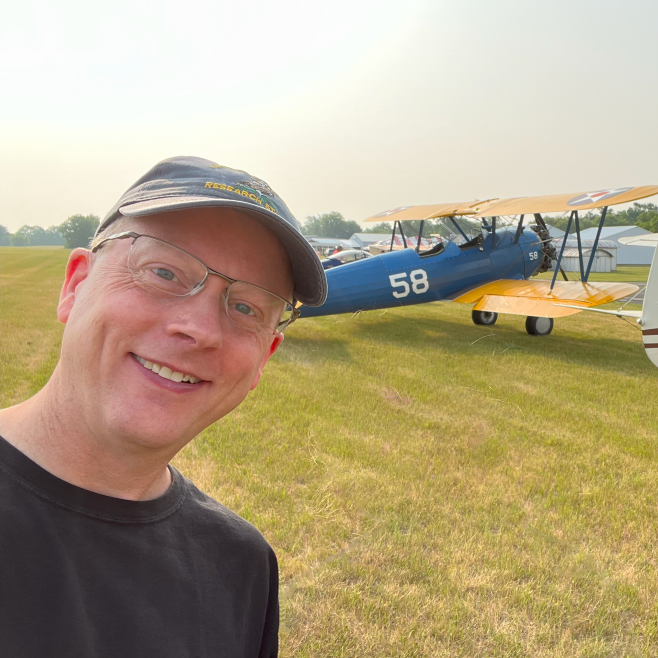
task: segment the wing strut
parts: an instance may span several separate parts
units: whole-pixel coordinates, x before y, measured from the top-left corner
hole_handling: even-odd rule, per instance
[[[514,242],[514,244],[518,244],[523,228],[524,219],[525,215],[521,214],[515,235]]]
[[[424,224],[425,220],[421,220],[420,222],[420,226],[418,236],[416,251],[416,253],[419,253],[420,248],[422,239]]]
[[[584,268],[582,248],[581,239],[579,218],[578,210],[574,211],[575,215],[575,224],[576,230],[578,251],[580,272],[581,282],[584,278]]]
[[[390,243],[389,252],[393,251],[393,249],[395,242],[395,236],[397,227],[399,226],[400,232],[405,249],[407,248],[407,244],[405,236],[403,230],[401,221],[395,220],[393,224],[393,228]]]
[[[452,223],[457,229],[458,231],[468,243],[469,239],[466,235],[465,233],[456,221],[454,216],[451,216],[447,219],[450,219]]]
[[[403,231],[402,222],[400,221],[398,221],[399,228],[400,230],[400,234],[402,238],[404,248],[406,249],[407,247],[407,243],[405,235]]]
[[[598,244],[600,236],[607,214],[608,206],[604,206],[601,217],[594,242],[592,251],[590,255],[589,261],[585,275],[583,278],[583,282],[587,283],[592,265],[595,257]]]
[[[555,265],[554,272],[549,291],[549,294],[553,290],[556,280],[558,272],[560,269],[561,262],[569,233],[570,228],[575,214],[577,217],[577,211],[571,211],[565,233],[557,260]]]

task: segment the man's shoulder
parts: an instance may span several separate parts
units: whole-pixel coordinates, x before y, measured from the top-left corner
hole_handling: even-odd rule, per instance
[[[239,550],[250,552],[273,554],[272,550],[268,543],[259,530],[254,527],[250,522],[241,517],[201,490],[191,481],[176,471],[176,476],[183,479],[186,492],[184,501],[180,511],[184,516],[186,525],[191,531],[206,535],[214,536],[226,546],[228,544]]]

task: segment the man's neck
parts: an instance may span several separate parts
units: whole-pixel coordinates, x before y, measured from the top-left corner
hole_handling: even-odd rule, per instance
[[[171,475],[167,465],[170,455],[157,452],[131,449],[120,442],[97,436],[87,427],[83,418],[76,417],[74,412],[54,399],[53,391],[57,389],[53,384],[56,372],[48,384],[37,394],[23,403],[0,411],[0,435],[34,462],[57,477],[79,487],[108,496],[130,500],[146,500],[155,498],[165,493],[171,483]]]

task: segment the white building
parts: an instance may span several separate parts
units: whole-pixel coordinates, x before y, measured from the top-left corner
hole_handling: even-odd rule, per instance
[[[355,233],[351,236],[350,241],[358,245],[358,248],[365,250],[373,244],[381,241],[390,239],[391,235],[392,234]]]
[[[617,240],[622,237],[630,237],[648,234],[651,232],[636,226],[616,226],[607,227],[603,226],[600,237],[603,240],[614,242],[617,248],[617,265],[650,265],[653,257],[653,250],[651,247],[639,246],[628,246],[624,245]],[[592,227],[581,232],[581,238],[592,240],[596,237],[597,227]],[[569,241],[575,240],[575,234],[569,235]]]
[[[595,259],[592,265],[591,272],[609,272],[617,270],[617,243],[609,240],[599,240],[597,247]],[[561,263],[562,269],[566,272],[580,272],[580,264],[578,252],[578,244],[575,236],[570,236],[566,243]],[[594,239],[581,239],[581,243],[583,254],[583,265],[586,272],[592,251]],[[563,239],[555,239],[553,241],[559,254]]]
[[[591,268],[590,272],[610,272],[616,270],[613,254],[609,250],[597,248],[597,254]],[[580,272],[580,265],[577,249],[565,248],[561,265],[562,269],[566,272]],[[586,272],[588,265],[592,250],[590,249],[583,249],[583,265]]]

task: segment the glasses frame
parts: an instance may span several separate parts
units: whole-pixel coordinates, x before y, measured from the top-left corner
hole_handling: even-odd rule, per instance
[[[91,249],[91,253],[95,253],[106,243],[113,240],[120,240],[132,238],[131,249],[135,242],[140,237],[147,237],[172,247],[188,255],[193,258],[205,268],[206,273],[203,279],[190,291],[182,295],[178,295],[150,286],[155,289],[172,296],[181,297],[191,296],[200,292],[203,288],[210,274],[217,276],[229,283],[225,297],[225,303],[227,300],[231,285],[235,283],[242,283],[259,289],[272,295],[286,304],[291,306],[292,310],[292,314],[290,318],[277,324],[274,334],[282,333],[286,328],[300,316],[300,310],[297,305],[295,298],[290,301],[260,286],[244,281],[234,279],[209,267],[195,255],[176,245],[165,240],[146,234],[140,234],[130,231],[126,231],[109,236],[103,239]]]

